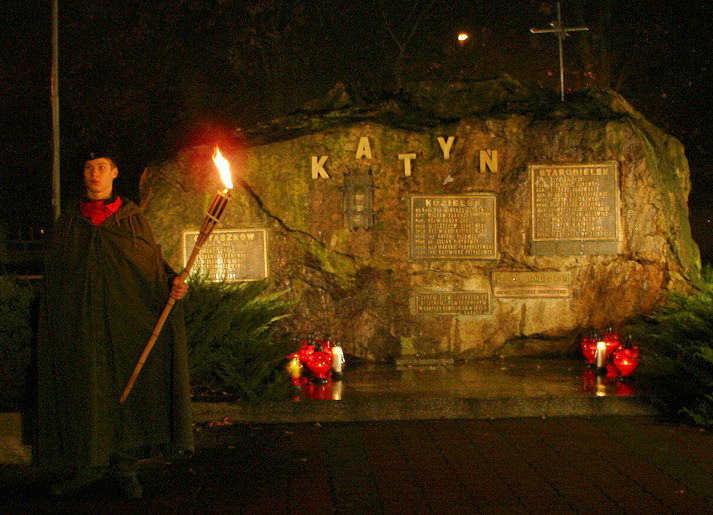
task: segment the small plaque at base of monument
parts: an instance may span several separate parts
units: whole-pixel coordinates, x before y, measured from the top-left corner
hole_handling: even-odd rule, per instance
[[[531,255],[572,255],[615,254],[619,253],[619,205],[618,164],[614,162],[601,163],[557,165],[529,165],[531,191],[532,229]]]
[[[267,229],[229,229],[215,231],[204,244],[194,264],[194,269],[207,276],[209,280],[230,282],[262,280],[268,276],[267,259]],[[183,264],[185,265],[198,236],[198,231],[185,231],[182,238],[183,248]]]
[[[493,271],[492,276],[493,296],[504,298],[569,298],[571,293],[570,288],[571,277],[569,272],[543,271]]]
[[[419,291],[415,293],[414,306],[414,315],[480,315],[490,313],[490,293],[487,291]]]

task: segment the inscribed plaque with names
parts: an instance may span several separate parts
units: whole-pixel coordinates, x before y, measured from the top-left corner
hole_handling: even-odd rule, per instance
[[[232,282],[261,280],[266,278],[268,274],[267,259],[267,229],[227,229],[214,231],[202,247],[195,261],[193,269],[207,275],[210,281],[221,281]],[[199,231],[185,231],[183,235],[183,261],[184,267],[195,245]]]
[[[539,255],[617,254],[619,245],[619,201],[618,166],[616,162],[558,165],[529,165],[531,192],[532,222],[531,226],[532,236],[531,254]]]
[[[490,293],[486,291],[415,291],[414,308],[414,315],[480,315],[490,313]]]
[[[410,213],[409,256],[413,259],[497,259],[496,198],[492,193],[475,193],[458,195],[412,195],[410,199]]]

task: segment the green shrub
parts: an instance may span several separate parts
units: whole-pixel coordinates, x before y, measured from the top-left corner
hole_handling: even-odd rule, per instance
[[[689,294],[673,293],[662,307],[633,321],[629,328],[640,345],[642,364],[638,371],[641,392],[667,415],[681,417],[700,426],[713,426],[713,269],[706,265],[702,272],[704,282]]]
[[[284,370],[279,364],[289,354],[295,351],[292,339],[279,331],[276,322],[288,316],[290,305],[281,299],[285,292],[265,294],[268,285],[266,281],[235,283],[220,282],[211,283],[206,278],[194,275],[190,279],[190,289],[184,303],[189,359],[193,390],[196,395],[212,392],[225,392],[246,399],[271,399],[286,398],[289,384]]]
[[[34,291],[32,285],[27,281],[23,281],[13,276],[0,276],[0,411],[19,411],[26,388],[27,373],[30,364],[32,331],[30,316],[32,303],[34,299]]]

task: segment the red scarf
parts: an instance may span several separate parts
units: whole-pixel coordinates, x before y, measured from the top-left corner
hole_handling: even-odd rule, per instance
[[[86,200],[84,199],[80,201],[80,210],[83,216],[87,218],[96,226],[101,225],[106,219],[112,215],[121,207],[122,203],[121,199],[118,195],[114,200]]]

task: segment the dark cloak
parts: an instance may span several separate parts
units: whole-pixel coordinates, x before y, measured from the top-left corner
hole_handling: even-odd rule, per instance
[[[130,394],[122,406],[119,402],[120,396],[138,360],[169,297],[170,270],[164,261],[144,215],[133,202],[124,199],[124,205],[97,227],[80,214],[77,203],[58,218],[46,261],[44,294],[41,299],[37,354],[37,398],[33,458],[35,466],[50,468],[72,466],[107,466],[110,454],[159,447],[174,450],[193,448],[187,354],[181,302],[176,303]]]

